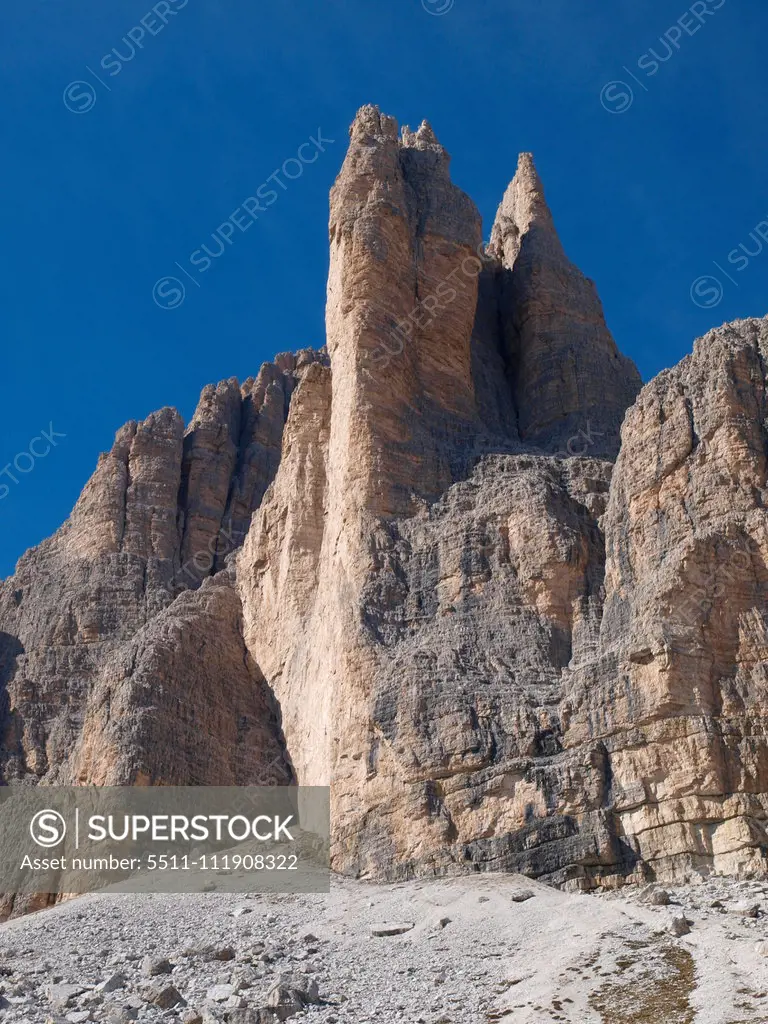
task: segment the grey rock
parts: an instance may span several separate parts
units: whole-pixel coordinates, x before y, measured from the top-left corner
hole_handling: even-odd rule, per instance
[[[168,1009],[181,1004],[183,1005],[185,1001],[175,986],[166,984],[162,982],[156,982],[145,990],[144,995],[145,1001],[150,1003],[162,1009]]]
[[[760,916],[760,903],[744,902],[740,902],[733,905],[730,909],[732,913],[747,918],[753,919]]]
[[[372,936],[383,937],[400,935],[406,933],[415,927],[413,922],[394,922],[392,923],[383,923],[371,925],[370,932]]]
[[[145,957],[142,963],[141,970],[142,974],[147,977],[153,977],[172,973],[174,966],[167,958],[163,958]]]
[[[211,950],[210,956],[212,960],[224,962],[234,960],[236,956],[236,952],[234,948],[230,946],[221,946]]]
[[[294,973],[281,975],[280,979],[271,987],[267,995],[267,1008],[271,1010],[279,1020],[285,1020],[303,1010],[305,1006],[320,1003],[317,981],[309,977]]]
[[[245,965],[234,971],[231,977],[231,983],[236,991],[251,988],[257,983],[261,976],[260,972],[250,965]]]
[[[199,1011],[190,1007],[186,1007],[180,1012],[179,1017],[181,1024],[202,1024],[203,1018]]]
[[[234,993],[234,987],[230,984],[218,984],[209,988],[206,993],[206,998],[211,1001],[216,1002],[226,1002]]]
[[[125,987],[127,980],[126,976],[121,972],[116,972],[96,986],[96,991],[103,993],[110,993],[116,991]]]
[[[111,1007],[107,1014],[107,1021],[111,1024],[126,1024],[137,1019],[139,1015],[138,1009],[132,1006],[126,1005]]]
[[[267,1007],[251,1008],[230,1010],[225,1013],[223,1017],[227,1024],[276,1024],[281,1019]]]
[[[681,937],[689,934],[691,930],[690,923],[684,916],[678,916],[671,917],[671,919],[667,927],[668,932],[677,937]]]
[[[70,1006],[77,996],[81,995],[85,990],[84,986],[69,983],[53,984],[47,988],[47,994],[48,1000],[53,1008],[57,1010],[63,1010]]]

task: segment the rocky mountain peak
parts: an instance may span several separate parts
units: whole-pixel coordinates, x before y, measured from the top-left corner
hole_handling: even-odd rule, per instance
[[[352,142],[368,139],[396,142],[398,137],[398,128],[396,119],[386,114],[382,115],[379,106],[368,104],[362,106],[357,112],[349,130],[350,138]]]
[[[445,153],[444,149],[437,139],[430,123],[425,119],[421,123],[416,132],[412,132],[409,126],[403,126],[401,130],[401,141],[403,148],[426,150],[430,149],[436,152]]]
[[[532,158],[524,153],[500,205],[486,255],[477,207],[450,179],[449,157],[426,121],[414,132],[369,105],[353,121],[348,152],[330,196],[326,348],[279,355],[241,385],[233,378],[205,388],[189,426],[170,408],[121,428],[62,529],[21,560],[15,577],[0,583],[0,765],[5,783],[299,783],[331,785],[335,869],[372,877],[504,868],[581,888],[712,871],[742,874],[765,869],[768,747],[764,710],[768,698],[766,321],[745,321],[711,332],[685,361],[642,388],[637,369],[615,346],[594,284],[565,255]]]
[[[549,450],[568,450],[568,444],[582,433],[590,433],[592,454],[615,458],[619,445],[619,429],[625,410],[640,390],[641,379],[633,363],[620,354],[605,321],[602,305],[594,284],[566,257],[531,153],[522,153],[514,176],[500,204],[491,233],[489,252],[502,265],[497,275],[497,296],[502,343],[510,369],[519,434],[522,442]]]
[[[508,269],[512,269],[519,254],[524,238],[534,236],[538,246],[546,250],[549,258],[560,256],[564,259],[564,254],[534,161],[533,154],[521,152],[516,173],[506,190],[498,209],[491,233],[489,249]]]

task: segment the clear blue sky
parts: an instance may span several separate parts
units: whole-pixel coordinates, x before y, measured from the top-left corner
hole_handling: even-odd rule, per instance
[[[97,460],[123,422],[170,403],[189,418],[204,384],[234,375],[244,379],[277,351],[322,344],[327,248],[327,194],[344,155],[348,126],[358,106],[370,101],[413,127],[426,116],[453,157],[453,178],[479,204],[487,229],[521,150],[534,151],[567,252],[597,282],[614,335],[646,379],[685,356],[695,336],[728,319],[768,313],[768,243],[763,254],[750,234],[768,215],[766,110],[768,7],[760,0],[702,0],[698,3],[576,0],[297,0],[267,4],[244,0],[77,0],[29,0],[4,6],[0,19],[3,262],[0,309],[3,398],[0,414],[0,470],[51,424],[65,437],[16,484],[0,476],[0,574],[10,574],[17,557],[63,522]],[[211,233],[318,130],[334,141],[295,179],[205,273],[189,262]],[[196,277],[179,308],[160,309],[151,296],[154,283],[168,274],[183,278],[176,260]],[[721,278],[722,301],[711,280],[699,284],[692,302],[691,284],[703,274]],[[728,258],[743,242],[754,255],[747,261]],[[160,299],[172,302],[174,285],[163,285]]]

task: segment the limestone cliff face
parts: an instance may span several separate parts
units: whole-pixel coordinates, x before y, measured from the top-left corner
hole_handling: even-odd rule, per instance
[[[235,379],[205,389],[187,430],[175,410],[165,409],[119,430],[112,450],[103,456],[68,521],[53,537],[22,557],[14,577],[0,584],[0,682],[2,686],[2,770],[4,782],[35,781],[56,784],[244,784],[260,780],[285,781],[292,777],[271,692],[243,645],[240,601],[223,564],[227,555],[238,548],[279,462],[283,428],[293,390],[303,375],[322,358],[310,351],[278,359],[240,387]]]
[[[573,669],[567,692],[567,746],[602,745],[610,772],[609,804],[618,836],[638,874],[651,869],[668,878],[702,867],[734,874],[765,869],[768,811],[768,523],[766,500],[768,444],[767,395],[768,320],[747,320],[715,330],[695,343],[693,355],[646,386],[626,419],[603,526],[606,539],[606,596],[597,649]]]
[[[635,365],[619,353],[604,320],[602,307],[594,285],[567,258],[556,231],[531,154],[525,153],[498,209],[491,235],[490,250],[503,264],[498,283],[505,346],[512,368],[512,381],[521,440],[550,449],[553,443],[564,443],[583,428],[584,418],[589,420],[597,445],[590,454],[604,454],[614,458],[618,450],[619,430],[627,407],[633,402],[641,384]]]
[[[172,409],[122,428],[63,529],[20,561],[16,576],[0,585],[0,667],[5,782],[330,784],[332,793],[332,858],[337,870],[377,877],[460,870],[515,869],[562,884],[587,886],[713,870],[741,873],[764,870],[768,821],[766,485],[766,320],[735,323],[697,341],[693,355],[643,388],[633,364],[617,351],[593,285],[567,260],[530,155],[524,154],[500,207],[486,251],[476,208],[450,180],[448,155],[426,122],[415,133],[366,106],[351,125],[349,151],[331,195],[326,353],[280,357],[241,387],[233,380],[206,389],[188,429]]]
[[[554,801],[531,764],[547,763],[562,747],[560,712],[564,673],[577,648],[593,643],[604,569],[603,540],[597,521],[606,503],[611,463],[594,458],[561,460],[544,454],[576,440],[576,450],[615,451],[621,414],[640,386],[638,374],[617,352],[603,323],[598,301],[563,256],[540,192],[509,209],[526,238],[544,218],[551,236],[548,247],[537,242],[527,263],[481,251],[479,218],[470,201],[449,182],[447,155],[426,123],[414,134],[372,108],[363,108],[352,126],[350,149],[331,196],[327,343],[332,368],[302,381],[288,420],[284,458],[236,563],[249,649],[273,686],[299,782],[332,785],[335,867],[365,875],[441,869],[488,860],[485,839],[542,830],[527,845],[546,843]],[[537,331],[521,332],[532,267],[550,290],[540,298],[564,334],[572,324],[569,408],[550,380],[564,375],[551,363],[532,384],[515,378],[521,364],[532,365],[546,343]],[[534,447],[517,428],[542,416]],[[601,823],[590,819],[587,852],[563,856],[589,858]],[[510,297],[520,293],[512,321],[503,319]],[[550,863],[530,855],[531,867],[542,874]],[[500,867],[511,862],[502,851],[490,855]],[[594,369],[600,377],[593,392],[585,374]],[[597,389],[614,397],[593,402]]]
[[[331,194],[330,242],[331,250],[327,308],[327,342],[334,375],[334,431],[329,458],[335,494],[344,491],[343,501],[376,514],[399,515],[412,511],[418,495],[439,496],[456,478],[465,448],[480,424],[471,371],[471,335],[476,309],[481,221],[473,202],[449,181],[449,157],[425,121],[415,134],[405,127],[399,139],[395,120],[370,107],[362,108],[350,130],[350,148]],[[437,294],[443,282],[454,282],[449,293]]]

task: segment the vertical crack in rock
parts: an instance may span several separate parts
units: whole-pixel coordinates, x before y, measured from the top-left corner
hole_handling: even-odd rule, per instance
[[[332,377],[324,370],[301,382],[286,426],[283,460],[236,563],[248,645],[276,692],[299,783],[332,785],[334,866],[362,875],[400,875],[456,867],[524,866],[537,874],[616,860],[617,842],[607,810],[589,796],[566,808],[558,778],[563,732],[561,710],[564,671],[572,660],[584,660],[598,643],[604,551],[597,518],[605,510],[611,466],[597,458],[559,460],[544,454],[591,427],[581,374],[606,359],[600,388],[624,386],[630,402],[640,382],[629,361],[619,361],[610,336],[574,330],[574,399],[560,420],[549,411],[533,445],[520,440],[516,422],[529,423],[544,398],[517,382],[502,289],[514,269],[482,252],[480,219],[472,202],[450,182],[447,154],[426,122],[414,133],[372,107],[364,107],[351,126],[349,150],[331,195],[327,341]],[[567,282],[553,298],[563,333],[589,313]],[[538,250],[536,266],[554,278],[570,270],[554,245]],[[594,454],[616,449],[619,398],[609,424]],[[533,221],[513,208],[526,239]],[[513,327],[524,322],[519,297]],[[526,335],[524,347],[538,344],[535,334]]]
[[[501,262],[499,285],[506,351],[514,371],[514,394],[522,440],[554,451],[585,428],[586,421],[597,442],[589,454],[614,458],[618,450],[618,433],[626,409],[634,400],[642,384],[634,364],[619,352],[606,325],[601,303],[594,285],[568,260],[556,230],[531,153],[522,153],[516,174],[501,201],[491,233],[490,252]]]

